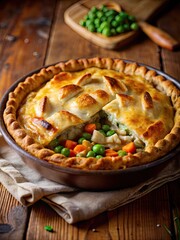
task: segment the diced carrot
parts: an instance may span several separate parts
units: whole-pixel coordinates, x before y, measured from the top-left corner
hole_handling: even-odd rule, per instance
[[[95,129],[96,129],[96,124],[94,123],[88,123],[90,124],[86,124],[84,128],[85,132],[92,134]]]
[[[73,150],[75,153],[76,154],[77,154],[87,149],[87,147],[81,144],[78,144],[78,146],[77,144]]]
[[[105,152],[105,156],[113,156],[111,157],[115,156],[118,156],[118,153],[112,149],[106,149]]]
[[[68,139],[68,140],[65,141],[65,146],[64,144],[65,147],[70,149],[74,149],[74,148],[77,144],[77,142],[73,141]]]
[[[75,150],[70,149],[70,155],[68,156],[73,157],[77,156],[76,155],[74,151]]]
[[[136,151],[136,147],[134,143],[135,142],[131,142],[122,147],[122,150],[126,151],[128,153],[135,153]]]

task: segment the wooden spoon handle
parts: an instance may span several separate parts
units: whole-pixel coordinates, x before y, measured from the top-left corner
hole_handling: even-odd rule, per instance
[[[161,47],[165,48],[172,51],[176,49],[180,46],[179,42],[172,37],[168,34],[162,30],[147,23],[142,21],[138,22],[138,23],[143,32],[153,41],[158,45]]]

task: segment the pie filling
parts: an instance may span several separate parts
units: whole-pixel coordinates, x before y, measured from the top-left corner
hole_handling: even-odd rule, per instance
[[[108,117],[104,111],[100,111],[87,123],[83,124],[73,127],[68,128],[67,130],[63,131],[61,135],[51,141],[47,146],[49,148],[53,150],[57,153],[63,153],[66,149],[65,156],[95,157],[99,158],[106,156],[123,156],[128,154],[132,154],[144,150],[146,144],[137,135],[126,126],[116,121],[112,122]],[[97,147],[105,149],[103,150],[98,151]],[[95,151],[93,150],[95,147]]]
[[[103,59],[95,58],[93,59],[72,60],[42,70],[41,72],[28,78],[15,89],[10,95],[4,114],[4,119],[8,130],[19,145],[26,150],[37,157],[58,165],[69,167],[84,169],[117,169],[141,164],[152,161],[167,153],[179,143],[180,130],[179,123],[180,116],[179,109],[179,91],[171,82],[166,80],[152,71],[133,63],[125,63],[121,60]]]

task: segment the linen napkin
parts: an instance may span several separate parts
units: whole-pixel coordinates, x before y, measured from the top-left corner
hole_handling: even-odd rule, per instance
[[[176,180],[180,177],[180,155],[175,157],[155,176],[154,176],[147,181],[130,188],[126,188],[113,191],[97,192],[90,192],[67,186],[51,181],[43,177],[33,169],[29,168],[22,160],[20,156],[6,143],[0,132],[0,181],[11,194],[23,205],[28,206],[41,199],[47,203],[66,221],[71,224],[80,221],[89,219],[105,211],[112,210],[137,199],[168,182]]]

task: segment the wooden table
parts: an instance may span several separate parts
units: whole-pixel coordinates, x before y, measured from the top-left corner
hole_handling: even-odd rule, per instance
[[[84,39],[74,32],[64,23],[63,16],[64,11],[76,0],[48,0],[38,1],[22,0],[6,1],[0,1],[0,7],[1,11],[0,18],[0,94],[1,97],[7,88],[17,79],[33,70],[45,65],[72,58],[106,56],[126,59],[130,59],[141,62],[162,70],[180,80],[180,51],[172,52],[160,48],[142,34],[140,38],[128,46],[116,51],[103,49],[98,47]],[[79,240],[89,239],[104,240],[133,239],[141,240],[153,239],[151,240],[171,239],[165,230],[163,224],[172,230],[173,234],[175,233],[173,221],[174,213],[174,204],[180,209],[180,196],[179,192],[180,180],[172,183],[167,184],[134,202],[113,211],[104,213],[92,219],[73,225],[69,225],[60,217],[47,205],[41,201],[28,208],[20,205],[8,192],[1,184],[0,187],[0,228],[2,232],[3,225],[7,233],[0,233],[0,239],[20,240],[23,239],[32,240],[36,239]],[[180,41],[180,3],[174,1],[174,5],[167,7],[154,23],[155,24],[168,32]],[[54,229],[53,233],[48,232],[43,229],[46,224],[52,225]],[[12,230],[8,232],[10,226]]]

